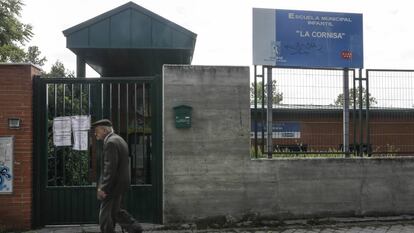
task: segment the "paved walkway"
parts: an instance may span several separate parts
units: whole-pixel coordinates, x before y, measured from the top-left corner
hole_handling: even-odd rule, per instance
[[[144,232],[163,233],[242,233],[414,233],[414,221],[409,221],[374,222],[352,223],[341,223],[333,225],[309,226],[287,226],[283,228],[246,228],[218,229],[196,230],[189,229],[185,230],[163,230],[161,225],[144,224]],[[69,226],[49,227],[42,229],[29,231],[25,233],[77,233],[81,232],[88,233],[88,232],[95,233],[100,231],[97,225],[78,225],[76,226]],[[118,227],[116,232],[122,232]]]

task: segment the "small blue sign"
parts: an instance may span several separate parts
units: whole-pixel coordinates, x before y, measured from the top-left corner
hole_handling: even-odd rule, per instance
[[[325,67],[348,68],[363,68],[363,41],[362,14],[303,11],[285,10],[276,10],[276,66],[301,67]]]
[[[300,138],[300,123],[298,122],[273,122],[272,127],[272,132],[273,138]],[[263,128],[261,123],[257,121],[257,132],[262,132],[262,128],[264,132],[267,132],[267,124],[265,123]],[[251,128],[251,137],[254,137],[254,132],[255,128],[254,125],[254,121],[252,121]],[[258,133],[258,136],[261,137],[261,134]],[[267,135],[264,136],[267,137]]]

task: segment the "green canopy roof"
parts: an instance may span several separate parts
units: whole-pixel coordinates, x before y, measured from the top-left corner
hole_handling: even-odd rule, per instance
[[[190,31],[152,12],[141,7],[133,2],[130,2],[63,31],[67,41],[67,47],[83,60],[101,75],[106,77],[125,76],[144,76],[160,74],[163,64],[190,64],[192,59],[197,35]]]

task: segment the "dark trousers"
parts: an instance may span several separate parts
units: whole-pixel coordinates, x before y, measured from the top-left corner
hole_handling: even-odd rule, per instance
[[[99,217],[99,222],[100,228],[102,233],[115,233],[115,224],[118,223],[122,228],[127,228],[134,224],[135,220],[127,211],[121,208],[122,196],[116,196],[114,197],[108,197],[104,199],[101,203]]]
[[[108,197],[103,200],[102,201],[100,207],[99,218],[99,222],[100,228],[102,233],[114,233],[115,231],[115,226],[118,212],[120,211],[122,196],[116,196],[114,197]]]

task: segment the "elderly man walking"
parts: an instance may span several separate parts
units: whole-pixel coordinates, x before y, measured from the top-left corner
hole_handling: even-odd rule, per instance
[[[95,129],[95,135],[97,140],[103,140],[103,168],[101,171],[99,182],[97,189],[97,198],[101,201],[99,219],[100,228],[102,233],[115,233],[115,224],[117,223],[129,233],[138,233],[142,232],[142,228],[130,214],[125,210],[121,208],[122,197],[127,191],[130,184],[130,171],[128,146],[124,139],[118,135],[114,133],[111,121],[106,119],[95,121],[92,125]]]

